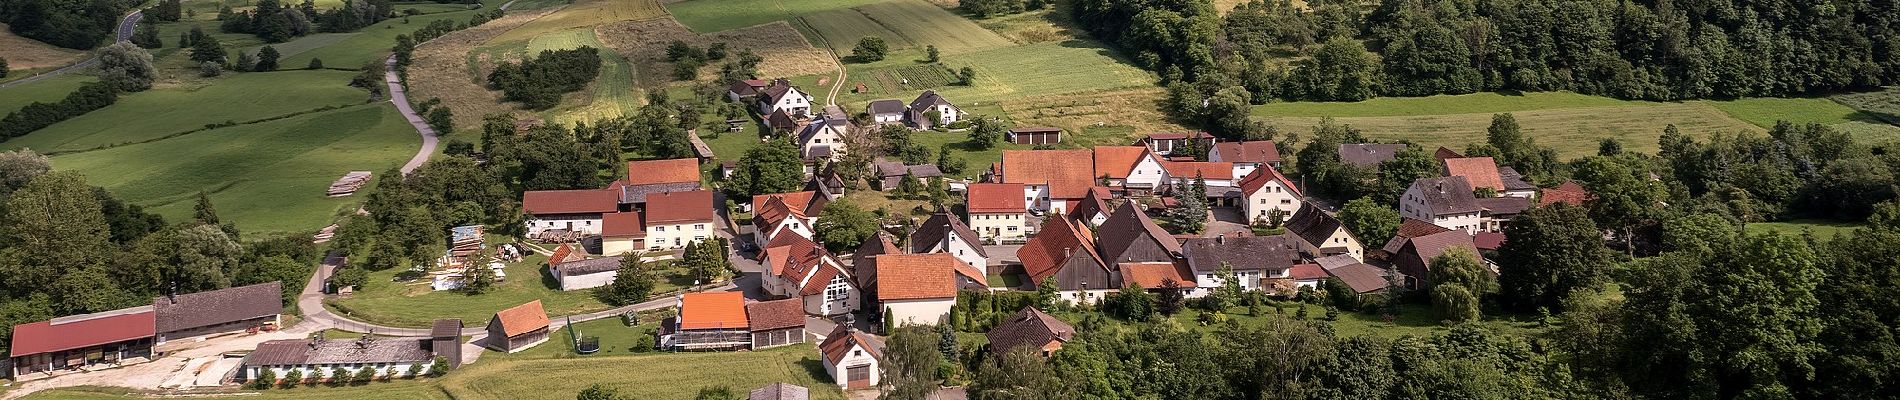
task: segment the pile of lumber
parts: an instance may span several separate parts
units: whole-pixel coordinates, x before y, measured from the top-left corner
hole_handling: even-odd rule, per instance
[[[451,228],[450,254],[457,257],[465,257],[482,251],[485,244],[482,226],[478,225],[472,225]]]
[[[336,230],[338,229],[338,225],[334,224],[331,224],[322,229],[316,234],[313,237],[313,243],[321,244],[331,240],[335,235]]]
[[[351,171],[331,184],[327,191],[327,197],[338,197],[351,195],[368,182],[372,174],[370,171]]]

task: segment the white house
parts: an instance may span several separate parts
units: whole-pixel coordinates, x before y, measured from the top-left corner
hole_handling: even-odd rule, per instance
[[[384,338],[366,337],[361,339],[302,339],[274,340],[261,343],[241,361],[242,380],[249,381],[265,378],[266,370],[274,381],[281,382],[293,373],[304,381],[322,381],[336,378],[337,368],[353,375],[365,369],[371,370],[373,376],[379,379],[424,374],[433,368],[436,351],[432,351],[431,338]]]
[[[609,285],[614,281],[623,259],[621,256],[607,257],[557,263],[551,263],[549,267],[550,273],[559,284],[562,291],[582,290]]]
[[[825,201],[823,196],[816,196],[816,191],[799,192],[759,195],[753,197],[752,204],[755,243],[768,243],[781,234],[791,234],[810,239],[814,237],[812,225],[816,219],[816,214]]]
[[[857,331],[848,324],[839,324],[818,346],[822,356],[824,369],[834,380],[836,384],[845,389],[867,389],[880,385],[880,363],[885,345],[874,336]]]
[[[827,160],[835,161],[842,157],[848,149],[848,144],[845,139],[851,127],[848,117],[836,106],[826,106],[824,115],[817,120],[801,129],[797,137],[797,142],[801,149],[801,156],[808,161]]]
[[[981,237],[960,219],[946,211],[940,211],[935,213],[910,234],[908,239],[909,253],[917,254],[932,253],[943,253],[950,254],[965,265],[980,269],[985,268],[988,263],[988,254],[984,251]]]
[[[1286,235],[1252,237],[1232,237],[1224,236],[1190,239],[1182,244],[1182,255],[1186,260],[1197,287],[1189,296],[1202,296],[1224,285],[1225,281],[1221,273],[1222,268],[1230,269],[1242,290],[1258,290],[1291,289],[1286,287],[1276,288],[1270,286],[1274,280],[1288,278],[1294,266],[1301,263],[1303,256],[1300,251],[1300,240]]]
[[[803,298],[807,314],[828,316],[845,314],[856,310],[859,303],[859,289],[840,261],[808,238],[794,235],[782,235],[766,245],[763,251],[765,272],[761,275],[761,284],[767,294],[782,297]]]
[[[1027,210],[1065,212],[1068,208],[1068,203],[1085,197],[1090,187],[1096,186],[1096,178],[1091,160],[1093,155],[1091,150],[1003,150],[1002,161],[992,173],[992,182],[1022,184]]]
[[[533,238],[541,237],[545,234],[560,234],[569,233],[583,236],[600,234],[603,224],[603,214],[618,211],[619,190],[585,189],[581,190],[560,190],[528,191],[523,194],[522,207],[527,216],[525,223],[528,237]]]
[[[1209,161],[1234,163],[1232,176],[1243,177],[1252,173],[1255,169],[1263,167],[1280,168],[1282,164],[1282,158],[1274,141],[1270,140],[1261,141],[1229,142],[1216,143],[1209,152],[1208,157]]]
[[[966,208],[969,220],[968,225],[982,240],[990,243],[1019,242],[1026,239],[1029,232],[1026,215],[1024,191],[1021,184],[989,183],[974,183],[968,185],[966,192]]]
[[[966,268],[959,260],[945,253],[923,254],[887,254],[875,256],[877,298],[885,319],[893,326],[914,325],[934,325],[943,323],[956,303],[959,287],[959,269]]]
[[[927,90],[909,104],[907,117],[911,126],[917,129],[929,129],[938,125],[947,125],[961,120],[963,114],[958,107],[952,104],[934,91]]]
[[[1093,148],[1093,166],[1098,179],[1106,181],[1108,187],[1121,187],[1127,190],[1142,192],[1155,190],[1167,181],[1167,173],[1159,158],[1148,148],[1141,146],[1098,146]]]
[[[1400,207],[1401,216],[1423,220],[1444,228],[1463,231],[1468,234],[1474,234],[1484,229],[1482,218],[1484,209],[1478,202],[1473,189],[1464,176],[1451,176],[1449,177],[1423,178],[1414,181],[1401,198]]]
[[[899,124],[904,123],[908,110],[904,103],[899,100],[891,99],[875,100],[867,105],[866,113],[872,116],[874,122],[881,125],[886,124]]]
[[[1304,240],[1306,245],[1302,250],[1317,257],[1337,255],[1346,255],[1357,261],[1364,261],[1364,249],[1362,241],[1346,228],[1341,221],[1331,214],[1308,202],[1285,222],[1286,230]]]
[[[761,115],[768,115],[783,109],[787,114],[795,116],[802,115],[810,115],[813,97],[795,87],[787,79],[776,79],[759,93],[758,110]]]
[[[1279,210],[1289,217],[1304,204],[1303,196],[1297,186],[1275,169],[1271,168],[1259,168],[1238,183],[1243,202],[1242,208],[1248,220],[1260,220],[1270,217],[1270,210]]]
[[[654,251],[679,249],[690,243],[711,238],[716,222],[712,192],[705,190],[648,194],[646,210],[644,215],[645,241],[648,250]]]

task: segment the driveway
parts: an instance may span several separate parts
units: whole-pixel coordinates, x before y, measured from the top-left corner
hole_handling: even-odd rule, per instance
[[[1238,232],[1251,232],[1243,213],[1238,208],[1230,207],[1216,207],[1210,209],[1210,218],[1204,230],[1203,237],[1213,237]]]

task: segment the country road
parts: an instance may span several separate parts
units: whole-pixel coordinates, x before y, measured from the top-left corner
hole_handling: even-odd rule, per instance
[[[406,95],[406,91],[395,69],[396,57],[392,55],[385,60],[385,79],[390,99],[405,118],[417,131],[422,138],[422,146],[414,156],[404,164],[400,171],[405,175],[409,174],[426,162],[434,154],[439,141],[436,132],[427,124],[425,120],[414,111]]]
[[[0,89],[38,81],[61,75],[67,73],[92,67],[98,63],[98,56],[93,56],[83,61],[44,73],[21,79],[0,84]],[[116,42],[125,42],[129,40],[137,23],[142,17],[142,10],[135,10],[122,19],[116,31]]]

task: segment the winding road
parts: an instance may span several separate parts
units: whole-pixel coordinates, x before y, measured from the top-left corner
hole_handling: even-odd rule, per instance
[[[435,152],[439,142],[438,135],[426,121],[414,111],[406,95],[406,91],[395,69],[396,60],[393,54],[385,59],[385,79],[390,100],[407,120],[417,131],[422,138],[422,146],[412,158],[404,164],[400,171],[406,176],[426,162]]]
[[[39,81],[74,71],[81,70],[97,65],[99,58],[95,55],[83,61],[51,71],[25,78],[0,84],[0,88],[4,88]],[[129,40],[137,23],[142,17],[142,10],[134,10],[122,19],[116,31],[116,42],[125,42]]]

